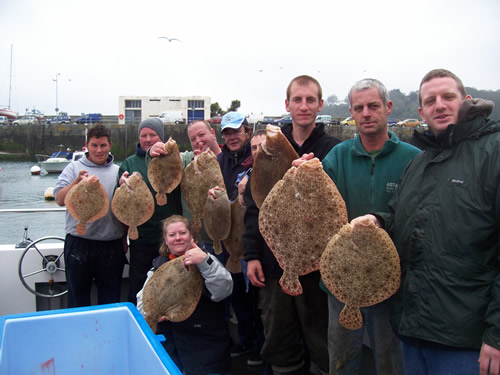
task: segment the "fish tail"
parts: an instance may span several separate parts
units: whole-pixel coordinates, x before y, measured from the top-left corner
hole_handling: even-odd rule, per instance
[[[361,313],[357,306],[345,305],[340,314],[339,319],[339,323],[346,328],[352,330],[360,329],[363,325],[363,321]]]
[[[239,258],[232,255],[231,254],[227,261],[226,265],[226,269],[232,273],[238,273],[242,272],[241,265],[240,261],[239,263]]]
[[[86,224],[79,221],[76,227],[76,233],[83,235],[86,233]]]
[[[283,291],[288,294],[294,296],[295,296],[299,295],[303,293],[303,290],[298,277],[299,276],[291,274],[285,271],[279,281]]]
[[[214,246],[214,250],[215,254],[219,255],[220,254],[222,253],[222,249],[221,242],[219,241],[214,241],[213,246]]]
[[[128,235],[129,239],[134,240],[138,239],[138,231],[136,226],[130,226],[128,231]]]
[[[167,202],[167,197],[165,193],[157,193],[156,196],[156,200],[158,205],[161,206],[165,205]]]

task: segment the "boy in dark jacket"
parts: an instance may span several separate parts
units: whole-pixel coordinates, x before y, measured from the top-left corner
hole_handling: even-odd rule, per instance
[[[328,373],[327,331],[328,321],[327,295],[319,289],[320,276],[318,271],[299,277],[304,293],[298,296],[291,296],[283,292],[279,284],[279,279],[283,272],[275,258],[263,239],[258,228],[258,210],[252,198],[249,180],[244,196],[246,206],[244,243],[245,251],[245,258],[248,262],[248,277],[253,285],[260,288],[259,295],[259,305],[262,309],[262,321],[264,326],[265,340],[261,353],[262,358],[272,366],[274,374],[302,374],[307,371],[306,362],[311,361],[324,374]],[[322,109],[323,103],[321,87],[315,79],[309,76],[300,76],[293,79],[288,86],[285,103],[294,124],[283,126],[282,131],[299,155],[312,153],[321,160],[339,140],[326,134],[323,125],[315,125],[316,114]]]

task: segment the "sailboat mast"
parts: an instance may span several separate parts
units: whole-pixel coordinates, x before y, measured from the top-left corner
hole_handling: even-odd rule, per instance
[[[12,62],[13,50],[13,46],[11,43],[10,65],[10,72],[9,89],[9,99],[8,108],[10,111],[11,107],[11,99],[12,81]]]

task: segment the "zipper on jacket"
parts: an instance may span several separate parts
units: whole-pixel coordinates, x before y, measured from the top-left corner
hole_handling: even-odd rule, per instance
[[[371,167],[370,174],[373,175],[375,165],[374,158],[372,158]]]

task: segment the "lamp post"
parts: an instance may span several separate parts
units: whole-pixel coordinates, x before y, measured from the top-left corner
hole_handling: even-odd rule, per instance
[[[60,75],[60,73],[57,73],[55,79],[52,80],[56,82],[56,105],[55,109],[56,115],[59,111],[58,104],[58,78]]]
[[[60,73],[57,73],[55,79],[52,80],[56,83],[56,106],[55,110],[56,114],[59,112],[58,101],[58,85]],[[71,81],[71,79],[68,79],[68,81]]]

